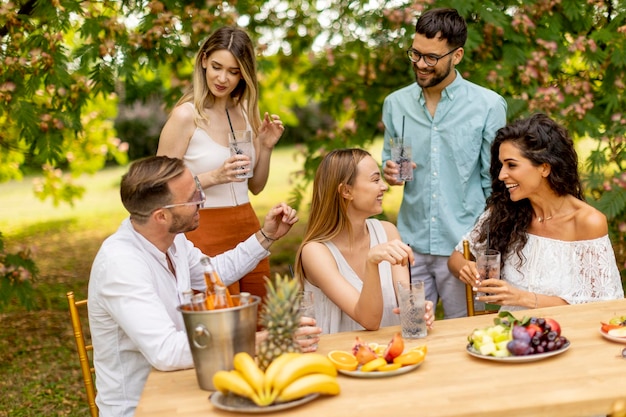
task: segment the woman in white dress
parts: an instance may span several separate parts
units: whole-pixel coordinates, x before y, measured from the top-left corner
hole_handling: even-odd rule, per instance
[[[492,194],[487,201],[487,208],[473,229],[462,239],[470,241],[470,250],[474,255],[488,247],[502,253],[501,280],[489,279],[479,282],[475,263],[464,259],[461,241],[447,263],[450,270],[462,281],[475,287],[477,291],[489,294],[480,296],[476,300],[501,305],[506,311],[623,298],[624,292],[609,236],[606,216],[585,202],[578,172],[578,158],[572,141],[565,129],[545,115],[537,114],[508,125],[498,131],[491,149]]]
[[[313,291],[317,325],[326,333],[365,329],[372,330],[387,326],[400,324],[397,309],[398,305],[394,285],[397,280],[408,286],[409,280],[409,264],[413,262],[413,253],[409,246],[401,242],[398,230],[392,223],[369,218],[382,212],[382,198],[388,187],[382,178],[379,166],[369,153],[360,149],[338,149],[332,151],[324,157],[316,173],[309,219],[305,236],[296,256],[296,274],[306,290]],[[433,326],[433,303],[427,302],[425,319],[429,328]]]

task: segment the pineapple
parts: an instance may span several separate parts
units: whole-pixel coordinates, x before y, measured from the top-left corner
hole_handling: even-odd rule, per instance
[[[257,348],[257,359],[260,368],[264,371],[274,359],[284,353],[301,351],[295,340],[295,333],[299,326],[300,285],[298,281],[287,276],[282,277],[277,273],[274,283],[266,277],[266,285],[267,293],[260,318],[260,325],[268,332],[268,336]]]

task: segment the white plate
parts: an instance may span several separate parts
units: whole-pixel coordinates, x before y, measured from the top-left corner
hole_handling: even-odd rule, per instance
[[[478,351],[471,346],[472,345],[467,345],[466,349],[468,353],[472,356],[483,359],[488,360],[500,362],[529,362],[541,360],[550,357],[561,354],[568,350],[571,344],[568,340],[559,350],[549,352],[520,356],[496,357],[487,355],[483,355]]]
[[[280,403],[262,407],[257,405],[249,399],[234,395],[225,395],[218,391],[216,391],[209,396],[210,401],[217,409],[239,413],[256,414],[273,412],[293,408],[302,405],[311,401],[318,397],[320,394],[312,394],[296,400],[285,403]]]
[[[626,344],[626,337],[619,337],[610,335],[600,329],[600,334],[605,338],[612,341],[619,343]]]
[[[379,371],[363,372],[358,370],[352,371],[342,370],[338,370],[338,373],[353,377],[362,378],[381,378],[393,376],[402,374],[407,373],[415,369],[420,366],[424,361],[416,364],[403,366],[395,370],[391,371],[385,371],[383,372]]]

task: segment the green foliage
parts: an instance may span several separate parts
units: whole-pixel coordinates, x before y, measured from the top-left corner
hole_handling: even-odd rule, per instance
[[[294,201],[300,201],[323,155],[333,148],[351,146],[365,147],[382,134],[381,107],[386,94],[415,81],[405,52],[412,43],[415,19],[429,7],[456,7],[466,19],[470,30],[464,58],[457,68],[465,78],[503,94],[509,105],[509,121],[541,110],[565,125],[576,139],[590,138],[599,144],[586,165],[589,201],[608,211],[613,241],[623,242],[626,225],[626,204],[623,199],[624,139],[626,132],[626,6],[622,0],[427,0],[380,2],[365,0],[318,2],[309,0],[213,2],[176,0],[80,2],[69,0],[0,2],[0,181],[20,177],[26,169],[45,167],[41,195],[57,202],[80,197],[80,186],[71,182],[78,174],[100,169],[108,162],[125,163],[127,143],[118,139],[112,124],[119,102],[132,107],[133,101],[159,96],[169,110],[189,83],[192,63],[200,43],[218,26],[236,23],[246,27],[257,47],[261,86],[261,109],[282,115],[289,129],[307,135],[297,138],[306,161],[300,174],[301,184],[294,188]],[[319,124],[309,123],[317,116]]]
[[[0,311],[10,304],[11,301],[16,298],[22,305],[29,309],[34,307],[33,295],[31,281],[36,278],[38,270],[33,260],[29,249],[21,249],[15,252],[8,252],[5,250],[4,237],[0,232]]]

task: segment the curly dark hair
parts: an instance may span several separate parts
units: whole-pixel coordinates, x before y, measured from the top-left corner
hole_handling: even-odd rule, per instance
[[[515,202],[511,200],[504,182],[498,179],[502,166],[499,157],[500,146],[505,142],[511,142],[519,149],[523,157],[529,159],[534,166],[548,164],[551,168],[547,180],[550,187],[557,195],[562,196],[570,194],[583,201],[583,193],[578,171],[578,159],[573,142],[566,129],[544,114],[538,113],[530,117],[513,122],[498,130],[491,148],[491,159],[490,172],[492,183],[492,193],[487,200],[488,217],[479,233],[478,240],[483,243],[488,239],[489,248],[499,250],[503,255],[514,251],[523,262],[521,252],[528,239],[527,232],[533,218],[533,210],[529,200],[525,199]]]

